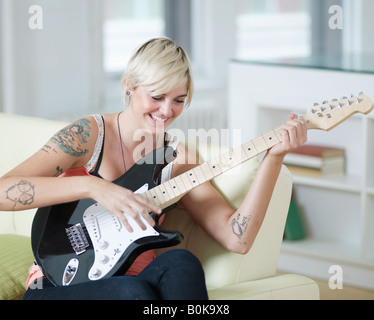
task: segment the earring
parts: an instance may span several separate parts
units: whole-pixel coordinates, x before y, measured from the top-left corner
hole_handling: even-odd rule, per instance
[[[128,91],[126,92],[127,96],[130,96],[131,92],[130,94],[130,91]]]

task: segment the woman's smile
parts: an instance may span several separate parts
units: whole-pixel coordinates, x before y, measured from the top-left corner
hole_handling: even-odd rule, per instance
[[[154,123],[157,125],[163,125],[171,118],[165,118],[159,117],[153,114],[149,114],[150,118],[153,122]]]

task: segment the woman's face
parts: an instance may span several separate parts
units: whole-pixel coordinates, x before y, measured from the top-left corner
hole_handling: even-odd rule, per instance
[[[131,100],[130,107],[131,107],[137,123],[138,128],[149,130],[154,134],[166,128],[182,113],[187,95],[187,85],[184,84],[165,94],[155,95],[150,91],[149,87],[141,86],[131,91]]]

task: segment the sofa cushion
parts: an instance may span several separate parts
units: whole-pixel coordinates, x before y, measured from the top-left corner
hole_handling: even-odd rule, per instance
[[[29,237],[9,234],[1,234],[0,239],[0,300],[9,300],[22,299],[26,289],[25,283],[27,278],[30,267],[34,259],[33,256],[31,246],[31,241]]]

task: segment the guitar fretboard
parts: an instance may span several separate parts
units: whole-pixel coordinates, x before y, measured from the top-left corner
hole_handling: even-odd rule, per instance
[[[187,193],[194,188],[222,174],[248,160],[266,151],[281,142],[280,130],[285,126],[282,126],[274,130],[231,150],[184,173],[158,186],[153,188],[142,194],[142,196],[151,201],[158,206],[163,209],[169,206],[180,199],[180,197]]]

